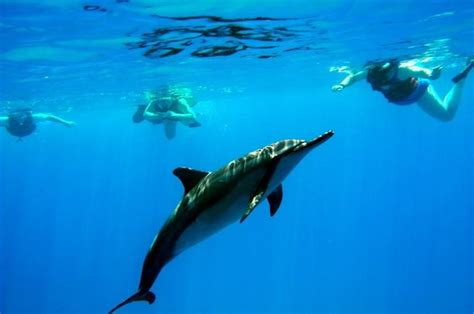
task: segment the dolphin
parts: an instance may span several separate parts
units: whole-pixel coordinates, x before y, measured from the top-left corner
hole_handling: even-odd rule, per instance
[[[176,168],[173,172],[181,181],[185,189],[183,197],[155,237],[144,261],[138,291],[110,311],[112,313],[122,306],[135,301],[147,301],[150,305],[155,301],[155,295],[150,290],[158,275],[165,265],[182,252],[232,223],[238,221],[242,223],[262,200],[267,199],[270,207],[270,215],[273,216],[277,211],[281,203],[283,195],[282,182],[297,164],[314,148],[323,143],[333,135],[333,131],[329,131],[309,141],[293,139],[279,141],[250,153],[245,156],[230,162],[225,166],[214,172],[207,172],[185,168]]]

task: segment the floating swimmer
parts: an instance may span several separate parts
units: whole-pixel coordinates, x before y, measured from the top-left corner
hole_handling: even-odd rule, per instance
[[[5,127],[8,133],[19,138],[22,138],[31,134],[36,130],[37,124],[41,122],[50,121],[54,122],[70,127],[74,126],[76,124],[72,121],[68,121],[57,116],[51,114],[41,113],[34,113],[29,109],[17,109],[12,111],[6,116],[0,116],[0,127]]]
[[[267,198],[270,208],[270,215],[273,216],[277,211],[281,203],[283,195],[282,182],[297,164],[314,148],[325,142],[333,135],[333,131],[329,131],[312,140],[286,140],[280,141],[253,152],[241,158],[232,161],[222,168],[214,172],[207,172],[183,168],[176,168],[173,173],[182,181],[185,190],[184,196],[156,236],[144,261],[139,287],[137,292],[111,310],[109,314],[129,303],[137,301],[146,301],[151,304],[155,299],[155,295],[150,290],[156,278],[164,266],[183,251],[200,242],[232,223],[238,221],[243,222],[259,203]]]
[[[196,103],[190,89],[177,86],[166,86],[153,93],[150,92],[144,93],[147,100],[147,105],[139,105],[132,119],[134,123],[140,123],[145,120],[146,120],[154,124],[159,124],[163,123],[166,137],[169,139],[173,139],[176,134],[176,123],[180,122],[190,127],[198,127],[202,125],[197,120],[197,116],[192,108]]]
[[[449,121],[453,119],[458,108],[464,83],[467,76],[474,66],[474,60],[469,60],[467,66],[457,75],[452,80],[454,85],[443,99],[440,98],[429,80],[435,80],[439,78],[441,73],[441,67],[436,67],[432,69],[428,69],[407,63],[401,63],[395,59],[390,60],[373,62],[368,62],[362,71],[350,73],[340,83],[333,86],[332,91],[338,92],[359,81],[366,79],[371,85],[373,90],[381,92],[389,102],[399,105],[406,105],[417,103],[421,109],[433,117],[443,121]]]

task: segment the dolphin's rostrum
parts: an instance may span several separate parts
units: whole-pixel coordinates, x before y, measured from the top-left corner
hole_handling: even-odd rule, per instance
[[[333,135],[333,131],[329,131],[309,141],[301,140],[283,140],[250,153],[243,157],[232,161],[222,168],[214,172],[206,172],[194,170],[187,168],[176,168],[173,173],[182,181],[185,190],[184,196],[156,236],[144,261],[139,287],[137,292],[111,310],[110,313],[127,304],[136,301],[146,301],[151,304],[155,299],[155,295],[150,290],[159,273],[165,265],[184,250],[205,239],[228,225],[237,221],[243,222],[258,204],[267,197],[269,203],[271,217],[275,214],[279,207],[282,200],[283,192],[281,183],[291,171],[311,149],[323,143]]]

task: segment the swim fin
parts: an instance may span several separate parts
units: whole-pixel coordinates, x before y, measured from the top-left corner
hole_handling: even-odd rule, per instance
[[[471,59],[468,63],[466,67],[458,74],[454,77],[452,79],[453,82],[456,83],[466,78],[468,74],[474,67],[474,60]]]
[[[135,123],[139,123],[145,120],[144,114],[147,106],[145,105],[139,105],[138,104],[137,109],[132,118],[132,121]]]
[[[190,128],[194,128],[202,126],[200,125],[202,124],[197,121],[195,121],[190,124],[189,125]]]

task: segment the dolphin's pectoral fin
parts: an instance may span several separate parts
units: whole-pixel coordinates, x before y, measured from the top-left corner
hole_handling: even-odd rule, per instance
[[[179,178],[183,185],[185,190],[184,194],[186,194],[200,182],[205,176],[209,174],[209,172],[207,172],[196,170],[189,168],[179,167],[174,170],[173,173],[175,175]]]
[[[283,196],[283,191],[281,183],[273,192],[269,194],[267,198],[270,208],[270,216],[274,216],[277,211],[280,207]]]
[[[280,159],[275,159],[268,167],[266,172],[264,176],[263,176],[249,202],[247,209],[241,218],[240,222],[242,223],[253,210],[260,202],[263,196],[266,192],[270,181],[277,166]],[[278,210],[279,203],[276,208]],[[281,198],[280,201],[281,203]]]
[[[248,217],[255,207],[259,204],[264,193],[264,191],[262,191],[257,194],[253,196],[248,205],[247,209],[243,215],[240,220],[240,224],[241,223]]]

